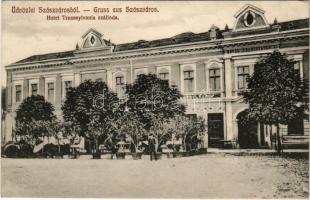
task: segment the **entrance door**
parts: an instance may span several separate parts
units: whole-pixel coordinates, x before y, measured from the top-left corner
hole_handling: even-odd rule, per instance
[[[208,114],[208,131],[209,143],[209,147],[220,147],[220,143],[219,141],[224,139],[223,113],[212,113]]]

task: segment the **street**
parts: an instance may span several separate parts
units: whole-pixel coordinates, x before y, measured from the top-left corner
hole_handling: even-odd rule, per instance
[[[224,154],[208,154],[191,157],[163,159],[152,163],[145,154],[143,160],[115,160],[103,159],[99,160],[85,159],[11,159],[1,158],[2,170],[2,197],[101,197],[110,198],[115,197],[126,198],[308,198],[308,181],[309,175],[308,160],[302,159],[297,160],[293,159],[267,156],[239,156]]]

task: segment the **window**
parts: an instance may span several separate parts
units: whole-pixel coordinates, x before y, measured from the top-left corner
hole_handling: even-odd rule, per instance
[[[120,75],[121,76],[116,76],[115,79],[115,83],[116,87],[115,88],[117,93],[119,97],[123,96],[124,92],[124,87],[125,83],[124,80],[124,76]]]
[[[22,86],[20,85],[16,85],[15,88],[15,94],[16,92],[15,96],[16,94],[15,98],[15,102],[20,102],[22,97],[21,98],[22,92]]]
[[[135,74],[136,80],[140,75],[144,74],[147,74],[147,70],[145,69],[138,69],[136,71],[135,69]]]
[[[220,82],[220,69],[209,69],[209,87],[210,91],[220,91],[221,87]]]
[[[119,85],[124,85],[124,77],[122,76],[118,76],[120,77],[116,77],[116,83],[117,87]]]
[[[65,98],[67,92],[70,87],[72,87],[72,81],[64,81],[64,92],[63,90],[64,94],[63,92],[63,98]]]
[[[170,77],[169,76],[169,69],[165,67],[160,67],[162,68],[158,68],[158,73],[157,71],[158,77],[159,78],[163,80],[168,80],[168,82]]]
[[[48,97],[47,96],[48,100],[48,101],[53,102],[54,100],[54,83],[49,83],[47,84],[48,88],[48,95],[47,93]]]
[[[245,14],[244,17],[244,22],[246,26],[252,26],[255,22],[255,14],[251,12],[249,12]]]
[[[31,95],[37,95],[38,93],[38,84],[31,84]]]
[[[163,80],[169,80],[169,73],[167,72],[162,72],[164,73],[159,73],[159,78]]]
[[[192,70],[188,71],[184,71],[184,91],[185,93],[189,92],[193,92],[194,90],[194,71]]]
[[[299,75],[300,75],[300,66],[299,62],[295,62],[294,65],[294,72]]]
[[[72,81],[65,81],[65,91],[66,93],[71,86],[72,88]]]
[[[247,89],[247,80],[246,80],[249,75],[249,66],[241,66],[237,68],[237,70],[238,76],[237,74],[238,80],[238,89],[242,90],[243,89]]]

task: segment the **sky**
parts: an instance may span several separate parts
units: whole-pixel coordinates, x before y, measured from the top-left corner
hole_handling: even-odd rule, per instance
[[[18,1],[3,1],[2,6],[2,73],[4,72],[4,66],[33,55],[70,50],[74,49],[77,43],[81,44],[81,37],[88,29],[93,28],[102,33],[104,39],[109,39],[116,44],[131,42],[142,40],[151,40],[169,37],[188,31],[197,33],[208,31],[213,24],[222,29],[227,25],[232,29],[235,19],[234,14],[247,3],[251,4],[264,10],[266,19],[271,24],[276,17],[279,22],[309,17],[309,5],[308,1],[203,1],[154,1],[156,2],[144,1],[131,2],[125,1],[120,2],[106,1],[108,2],[98,1],[87,2],[85,1]],[[117,14],[120,20],[114,21],[58,21],[46,21],[46,14],[17,14],[11,12],[12,6],[27,7],[73,7],[78,6],[80,10],[87,9],[91,10],[90,16],[94,7],[107,8],[121,7],[123,8],[127,6],[134,7],[155,7],[160,11],[156,13],[125,13]],[[2,84],[6,83],[5,74],[2,78]],[[103,13],[95,15],[105,15]]]

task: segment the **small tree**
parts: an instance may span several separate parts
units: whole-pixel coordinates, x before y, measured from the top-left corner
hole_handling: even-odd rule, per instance
[[[182,139],[182,145],[184,150],[187,151],[192,150],[193,145],[194,146],[198,146],[196,144],[201,136],[201,134],[204,134],[205,130],[205,123],[204,119],[200,117],[196,118],[187,117],[183,115],[178,115],[173,118],[170,119],[168,123],[169,130],[171,130],[175,136]]]
[[[255,65],[254,74],[248,78],[248,91],[244,93],[244,98],[247,103],[249,103],[249,117],[263,123],[277,126],[277,132],[276,134],[278,146],[278,151],[280,154],[281,148],[281,144],[279,130],[279,124],[288,124],[288,122],[292,120],[302,113],[308,108],[304,101],[307,91],[306,83],[300,78],[300,74],[295,71],[293,61],[287,59],[287,56],[275,50],[274,52],[261,58]]]
[[[135,154],[136,153],[140,151],[139,146],[139,142],[141,142],[143,138],[146,134],[146,130],[145,130],[143,125],[133,113],[127,112],[122,112],[120,116],[115,120],[114,125],[114,129],[117,133],[119,135],[123,135],[129,139],[127,139],[133,146],[132,150]]]
[[[180,92],[174,87],[169,87],[169,82],[156,77],[156,75],[152,74],[145,75],[143,74],[138,76],[137,80],[132,84],[126,85],[126,93],[128,97],[126,104],[128,107],[130,112],[134,113],[138,118],[144,125],[147,130],[151,127],[152,121],[156,116],[160,116],[164,119],[168,119],[179,113],[185,113],[185,106],[179,103],[181,96]]]
[[[66,99],[62,107],[65,122],[71,122],[74,127],[73,130],[79,130],[78,132],[80,136],[83,136],[92,140],[96,143],[96,150],[98,150],[98,140],[102,134],[106,134],[110,127],[110,122],[114,117],[115,113],[119,112],[119,104],[118,99],[115,93],[111,92],[105,82],[99,81],[95,81],[87,80],[82,83],[76,88],[70,88],[66,95]]]
[[[43,96],[39,95],[33,95],[28,97],[22,102],[17,111],[15,119],[16,121],[16,129],[15,133],[23,139],[31,143],[36,143],[39,138],[49,134],[48,129],[50,122],[57,118],[56,117],[53,112],[54,108],[52,104],[46,101]]]
[[[151,126],[149,130],[149,134],[151,134],[154,136],[155,142],[155,150],[157,153],[159,149],[161,145],[162,145],[171,138],[172,131],[171,130],[168,123],[168,120],[162,117],[164,116],[160,115],[154,115],[153,120],[152,118]]]

